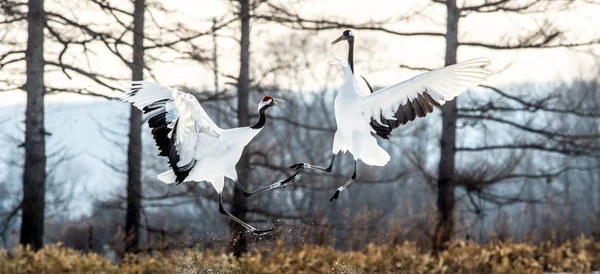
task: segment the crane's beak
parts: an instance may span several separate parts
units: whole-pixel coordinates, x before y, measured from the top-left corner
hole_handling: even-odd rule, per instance
[[[346,37],[343,35],[341,35],[341,36],[337,38],[337,39],[332,42],[331,41],[331,45],[333,45],[341,41],[346,40]]]
[[[280,102],[282,103],[286,101],[279,99],[277,99],[273,98],[273,103],[274,105],[279,107],[284,108],[284,106],[280,104],[279,104],[275,102]]]

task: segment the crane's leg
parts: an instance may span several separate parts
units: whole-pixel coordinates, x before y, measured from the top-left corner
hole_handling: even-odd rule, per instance
[[[354,170],[352,177],[348,180],[345,184],[338,188],[330,200],[330,201],[334,201],[337,199],[338,199],[340,192],[342,191],[352,183],[356,178],[356,171],[357,161],[355,161]]]
[[[219,193],[219,212],[224,215],[228,216],[230,219],[236,222],[242,226],[247,230],[251,232],[256,235],[263,235],[273,230],[273,228],[272,228],[265,230],[259,230],[246,223],[234,216],[230,213],[226,211],[223,205],[222,200],[222,193]]]
[[[327,172],[331,172],[334,162],[336,155],[337,154],[334,154],[331,159],[330,165],[326,168],[318,166],[311,165],[306,163],[298,163],[291,166],[289,168],[299,171],[300,170],[307,168],[324,171]]]
[[[298,171],[291,176],[285,179],[272,184],[260,188],[253,191],[246,191],[239,180],[235,181],[236,185],[243,194],[244,197],[250,197],[254,195],[262,192],[280,187],[284,187],[292,183],[296,180],[296,177],[300,171]]]

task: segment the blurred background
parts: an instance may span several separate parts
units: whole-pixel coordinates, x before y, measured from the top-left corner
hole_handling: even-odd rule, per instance
[[[361,250],[369,243],[392,245],[410,241],[425,249],[441,250],[454,239],[483,243],[496,240],[536,243],[548,241],[559,243],[579,236],[600,237],[600,16],[600,2],[591,0],[303,1],[257,0],[221,1],[1,0],[0,9],[0,247],[10,249],[21,243],[37,248],[59,241],[70,247],[118,256],[131,252],[188,248],[215,249],[239,254],[255,248],[281,244],[291,247],[307,244],[329,245],[341,250]],[[330,174],[305,171],[295,184],[246,199],[227,181],[224,200],[233,214],[260,228],[276,227],[272,233],[259,237],[245,233],[218,212],[217,194],[207,182],[164,185],[155,176],[168,169],[167,159],[159,157],[144,116],[118,99],[128,81],[145,79],[195,94],[214,121],[222,128],[251,125],[258,117],[256,106],[265,95],[286,100],[285,109],[269,110],[266,128],[250,143],[237,167],[241,183],[251,190],[292,175],[289,165],[300,162],[328,165],[334,132],[333,100],[343,78],[340,69],[320,60],[329,54],[346,59],[347,44],[329,45],[347,28],[355,34],[355,70],[378,89],[433,69],[477,57],[488,57],[493,74],[484,86],[472,89],[444,108],[395,130],[390,140],[378,140],[393,158],[384,168],[358,164],[358,180],[333,203],[328,197],[352,175],[352,156],[342,155]]]

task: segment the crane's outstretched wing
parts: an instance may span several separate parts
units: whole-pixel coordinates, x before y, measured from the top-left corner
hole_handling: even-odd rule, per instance
[[[181,182],[186,178],[196,161],[196,148],[213,142],[221,136],[222,130],[210,118],[195,97],[190,94],[149,82],[141,81],[134,81],[121,100],[129,102],[150,116],[148,122],[160,153],[159,155],[168,157],[171,166],[176,176],[176,181]]]
[[[388,140],[392,130],[419,117],[423,117],[427,114],[433,112],[434,108],[438,107],[451,100],[469,88],[479,85],[490,75],[490,71],[482,67],[490,63],[484,58],[477,58],[421,74],[403,82],[379,90],[365,97],[366,112],[371,114],[371,125],[377,135]]]

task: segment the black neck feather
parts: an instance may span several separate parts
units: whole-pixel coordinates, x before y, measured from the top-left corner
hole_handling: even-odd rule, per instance
[[[256,124],[255,124],[249,127],[251,128],[254,129],[260,129],[265,126],[266,120],[266,115],[265,113],[266,109],[270,106],[266,105],[268,106],[265,106],[260,109],[259,110],[259,119]]]
[[[352,73],[354,73],[353,58],[354,47],[354,43],[353,38],[352,40],[348,40],[349,48],[348,59],[348,63],[351,69]]]

